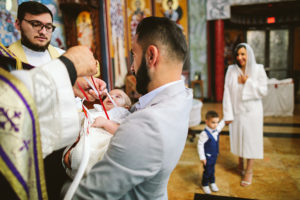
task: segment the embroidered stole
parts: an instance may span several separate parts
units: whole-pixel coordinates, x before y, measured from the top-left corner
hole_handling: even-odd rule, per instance
[[[0,67],[0,148],[0,171],[4,176],[20,199],[47,199],[47,194],[44,173],[44,171],[39,124],[37,112],[33,98],[23,83],[8,72],[4,70]]]
[[[18,40],[18,41],[10,45],[8,49],[14,53],[22,62],[27,63],[28,63],[28,61],[24,50],[21,43],[21,40]],[[50,55],[51,59],[54,59],[59,57],[60,55],[58,51],[51,45],[48,46],[48,51]]]
[[[0,55],[4,55],[4,56],[16,59],[16,69],[18,70],[23,69],[21,60],[14,55],[14,53],[13,53],[8,49],[0,42]]]

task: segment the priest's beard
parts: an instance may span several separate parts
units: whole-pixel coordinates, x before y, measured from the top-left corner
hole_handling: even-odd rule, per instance
[[[46,44],[44,46],[36,45],[38,44],[33,44],[26,35],[25,35],[23,30],[21,28],[21,43],[25,46],[34,51],[43,52],[48,49],[48,47],[50,43],[50,41]]]
[[[137,81],[136,88],[138,93],[144,95],[147,93],[148,93],[148,86],[150,82],[150,78],[148,72],[148,68],[146,62],[145,56],[143,56],[142,62],[136,74],[135,73],[136,81]]]

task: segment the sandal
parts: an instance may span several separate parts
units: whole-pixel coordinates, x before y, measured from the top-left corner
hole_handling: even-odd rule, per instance
[[[246,187],[252,184],[253,171],[252,170],[250,171],[246,171],[244,175],[243,179],[240,184],[241,186]],[[248,176],[248,181],[246,180],[245,179],[246,176]]]

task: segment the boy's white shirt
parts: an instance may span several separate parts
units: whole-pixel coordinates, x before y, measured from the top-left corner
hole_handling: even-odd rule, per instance
[[[198,154],[200,158],[200,160],[206,160],[205,152],[204,149],[204,145],[207,141],[209,138],[205,130],[204,130],[200,133],[197,146],[198,152]],[[223,120],[221,120],[216,128],[216,129],[213,130],[207,126],[205,127],[212,135],[216,141],[218,140],[218,136],[219,134],[222,130],[225,125],[225,121]]]

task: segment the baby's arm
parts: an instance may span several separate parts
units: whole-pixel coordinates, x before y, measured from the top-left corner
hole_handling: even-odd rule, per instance
[[[97,117],[92,125],[92,127],[101,128],[102,128],[108,132],[112,134],[114,134],[118,128],[119,126],[119,124],[111,120],[109,120],[101,116],[100,116],[98,117]]]

